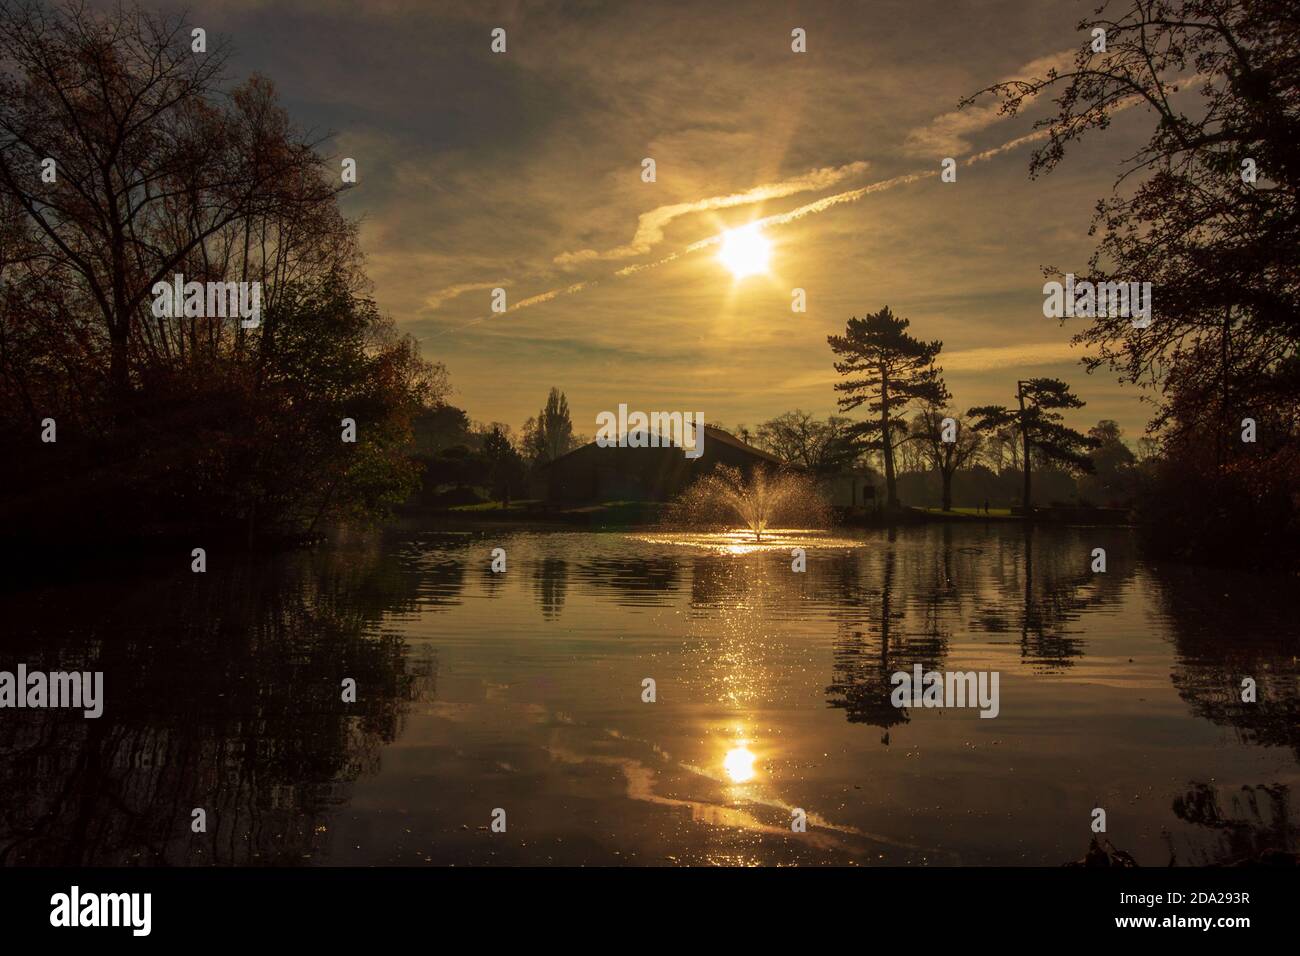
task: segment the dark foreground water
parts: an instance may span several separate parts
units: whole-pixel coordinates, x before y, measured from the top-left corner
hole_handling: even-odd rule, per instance
[[[7,864],[1061,864],[1088,849],[1094,807],[1107,811],[1106,839],[1147,866],[1238,861],[1272,848],[1296,851],[1300,686],[1293,582],[1142,563],[1124,529],[1036,529],[997,524],[783,537],[756,550],[736,538],[645,533],[429,532],[253,562],[211,556],[207,574],[190,574],[188,552],[168,567],[118,564],[79,584],[31,586],[0,596],[0,668],[103,670],[107,704],[98,721],[60,711],[0,710],[0,863]],[[890,675],[919,663],[928,669],[998,671],[1001,713],[892,707]],[[793,573],[789,548],[807,548],[807,572]],[[507,573],[489,571],[491,548],[506,549]],[[1107,549],[1107,573],[1089,570],[1094,547]],[[1257,681],[1258,702],[1241,702],[1242,678]],[[206,810],[207,833],[192,833],[193,809]],[[795,808],[807,813],[807,833],[790,831]],[[341,700],[343,679],[357,681],[356,703]],[[496,809],[505,810],[506,833],[489,829]],[[643,679],[656,681],[656,702],[643,702]]]

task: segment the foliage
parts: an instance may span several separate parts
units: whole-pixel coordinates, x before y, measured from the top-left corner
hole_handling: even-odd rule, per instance
[[[853,438],[853,421],[846,417],[832,415],[822,421],[801,410],[797,409],[775,417],[760,425],[757,430],[756,441],[758,446],[789,463],[797,465],[818,476],[832,475],[852,463],[861,452]]]
[[[225,49],[216,41],[205,57],[192,55],[186,21],[122,5],[100,13],[78,3],[59,7],[5,2],[0,5],[0,397],[7,409],[0,435],[13,456],[3,515],[8,531],[43,535],[74,528],[81,537],[204,532],[251,539],[312,531],[324,521],[375,521],[412,488],[417,476],[407,455],[412,417],[447,392],[445,369],[420,359],[415,341],[399,334],[368,297],[354,226],[338,211],[336,175],[280,107],[271,83],[257,76],[231,89],[224,84]],[[259,283],[262,313],[247,327],[238,315],[170,318],[152,314],[154,285],[180,274],[188,281]],[[57,157],[55,181],[40,178],[43,157]],[[356,442],[342,441],[345,417],[356,422]],[[39,441],[49,418],[57,429],[57,442]]]
[[[1085,472],[1092,471],[1092,461],[1087,452],[1098,443],[1095,439],[1066,426],[1060,409],[1082,408],[1085,403],[1072,393],[1068,385],[1059,379],[1035,378],[1018,383],[1019,408],[1014,409],[993,405],[974,407],[967,414],[975,420],[972,426],[976,432],[995,432],[1014,425],[1019,431],[1023,442],[1022,459],[1024,482],[1023,506],[1027,509],[1032,506],[1030,486],[1034,455],[1044,462],[1056,463]]]
[[[567,400],[563,393],[552,387],[548,395],[546,404],[535,418],[530,418],[524,426],[523,435],[524,453],[531,463],[536,464],[552,461],[579,446],[573,431]]]
[[[851,410],[866,404],[870,416],[855,426],[854,434],[863,448],[880,452],[883,459],[889,508],[897,507],[895,448],[908,429],[904,412],[913,402],[943,403],[947,396],[934,361],[943,346],[940,341],[923,342],[908,334],[909,320],[897,316],[887,306],[863,318],[849,318],[844,336],[828,335],[828,344],[840,361],[834,363],[835,370],[847,380],[835,382],[835,391],[842,393],[838,403],[841,410]]]
[[[1287,490],[1300,484],[1295,447],[1300,440],[1300,103],[1300,37],[1294,3],[1281,0],[1120,0],[1103,4],[1080,28],[1105,28],[1105,50],[1084,42],[1071,68],[995,85],[966,100],[991,92],[1013,116],[1051,91],[1057,110],[1036,124],[1047,136],[1031,160],[1031,176],[1054,169],[1077,140],[1108,127],[1116,114],[1135,105],[1155,119],[1145,144],[1121,164],[1112,195],[1099,201],[1092,228],[1101,237],[1089,264],[1093,281],[1150,281],[1154,290],[1151,323],[1140,329],[1123,316],[1099,316],[1074,339],[1091,348],[1090,369],[1105,366],[1154,393],[1157,409],[1153,424],[1164,460],[1150,466],[1167,498],[1157,503],[1147,494],[1144,514],[1159,522],[1155,536],[1168,535],[1170,547],[1190,555],[1204,542],[1204,558],[1222,561],[1222,550],[1209,542],[1235,540],[1237,555],[1252,562],[1296,548],[1279,542],[1278,529],[1296,528]],[[1268,438],[1252,445],[1239,441],[1241,421],[1254,417]],[[1266,517],[1272,523],[1254,547],[1239,532]],[[1207,507],[1206,494],[1233,496]]]
[[[916,415],[911,424],[911,439],[921,450],[924,461],[942,477],[942,508],[946,511],[952,508],[952,481],[956,472],[976,461],[983,449],[983,440],[979,432],[956,414],[938,405],[931,405]],[[944,419],[952,419],[952,441],[945,439]]]

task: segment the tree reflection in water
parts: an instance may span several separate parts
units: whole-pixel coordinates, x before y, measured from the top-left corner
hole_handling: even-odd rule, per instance
[[[211,559],[206,575],[134,576],[80,584],[65,597],[62,586],[30,587],[20,595],[0,597],[0,614],[16,625],[6,655],[34,667],[104,671],[105,716],[89,721],[62,711],[12,711],[0,725],[0,864],[300,864],[328,852],[327,811],[345,801],[348,783],[376,768],[380,747],[400,734],[407,701],[435,694],[436,659],[411,660],[402,639],[377,627],[385,614],[413,607],[419,587],[455,588],[456,576],[421,573],[402,555],[352,551],[344,555],[301,554],[275,559],[233,562]],[[340,682],[347,676],[357,681],[357,703],[343,704]],[[191,833],[192,809],[206,810],[207,833]]]
[[[963,546],[954,547],[952,525],[925,528],[926,546],[899,548],[894,531],[887,534],[876,578],[873,555],[847,554],[827,572],[832,586],[852,595],[866,618],[842,616],[837,625],[834,673],[826,692],[829,707],[845,710],[847,719],[884,728],[909,721],[907,710],[890,704],[891,674],[920,664],[924,670],[940,670],[947,666],[953,632],[985,632],[993,635],[1018,633],[1021,659],[1041,673],[1063,670],[1084,653],[1082,641],[1070,634],[1070,625],[1087,610],[1117,603],[1135,570],[1127,548],[1113,548],[1107,574],[1092,574],[1082,539],[1064,547],[1055,531],[1052,546],[1034,549],[1035,529],[1027,526],[1019,542],[1010,535],[987,534],[972,546],[970,533],[962,535]],[[863,584],[864,574],[881,582],[876,590]],[[1115,534],[1099,528],[1099,541]]]

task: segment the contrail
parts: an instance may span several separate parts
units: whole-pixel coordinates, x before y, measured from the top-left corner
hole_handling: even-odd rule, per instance
[[[759,227],[783,225],[843,204],[855,202],[869,195],[938,175],[938,171],[931,168],[907,173],[855,189],[835,194],[786,212],[757,220]],[[623,278],[669,263],[684,256],[718,244],[724,235],[719,233],[691,244],[684,249],[653,262],[623,267],[612,274],[614,278]],[[1049,129],[1039,129],[965,158],[964,165],[983,162],[1027,144],[1045,139],[1051,134]],[[522,300],[506,310],[505,314],[581,291],[591,285],[599,284],[599,280],[590,280],[551,290]],[[1111,114],[1142,103],[1142,97],[1134,95],[1110,105]],[[475,325],[492,316],[484,316],[428,336],[437,337]],[[1182,88],[1196,78],[1198,73],[1176,78],[1168,84],[1172,88]],[[837,170],[826,169],[814,171],[810,176],[837,174],[855,168],[859,164],[850,164]]]
[[[845,191],[807,204],[788,212],[774,215],[756,221],[758,226],[783,225],[841,204],[855,202],[863,197],[938,175],[932,168],[908,173],[852,190]],[[1027,144],[1045,139],[1051,134],[1048,129],[1040,129],[1010,140],[1000,145],[966,157],[962,164],[969,165],[986,161]],[[625,267],[615,273],[615,277],[622,277],[665,264],[687,254],[718,244],[725,234],[720,233],[693,243],[680,252],[672,254],[654,262]],[[1142,98],[1135,96],[1112,105],[1111,114],[1140,103]]]
[[[761,228],[784,225],[840,205],[856,202],[864,197],[939,175],[940,171],[930,168],[903,174],[865,186],[831,195],[786,212],[766,217],[756,221]],[[618,270],[611,275],[615,278],[623,278],[667,264],[685,256],[718,244],[723,238],[722,232],[691,243],[684,249],[652,262],[628,266]],[[1050,131],[1043,129],[1015,138],[999,146],[971,155],[964,160],[964,165],[983,162],[1026,144],[1047,138]],[[591,280],[553,289],[519,301],[498,316],[579,292],[592,285],[598,284],[600,280]],[[459,326],[432,334],[427,337],[433,338],[470,327],[493,317],[489,315],[471,320]]]
[[[636,232],[631,242],[604,252],[588,249],[558,255],[554,260],[559,266],[598,259],[617,259],[646,254],[664,238],[664,229],[675,219],[686,214],[710,211],[790,196],[800,192],[817,191],[831,187],[846,178],[856,176],[869,168],[866,161],[856,161],[840,167],[828,167],[817,169],[785,181],[763,184],[741,192],[694,201],[661,206],[640,215]]]

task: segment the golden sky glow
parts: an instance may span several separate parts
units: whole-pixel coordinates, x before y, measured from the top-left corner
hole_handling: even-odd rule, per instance
[[[236,68],[269,74],[302,126],[335,132],[326,149],[358,160],[358,184],[343,195],[344,212],[357,217],[377,303],[420,341],[426,356],[446,362],[459,404],[475,419],[519,425],[539,408],[552,384],[566,392],[577,431],[592,435],[596,413],[626,401],[634,407],[700,410],[710,422],[755,424],[797,406],[822,415],[836,410],[827,334],[842,332],[847,319],[890,306],[923,338],[939,338],[956,407],[1013,402],[1017,377],[1063,376],[1088,404],[1069,419],[1081,426],[1116,417],[1134,439],[1148,416],[1136,394],[1105,374],[1084,375],[1068,342],[1083,320],[1056,322],[1041,315],[1044,265],[1082,273],[1094,243],[1086,234],[1094,203],[1110,191],[1118,161],[1146,137],[1142,109],[1125,110],[1105,136],[1076,150],[1059,170],[1031,182],[1026,170],[1042,103],[1011,120],[986,105],[957,112],[958,99],[990,83],[1059,65],[1082,40],[1074,0],[1045,0],[999,16],[996,42],[988,42],[986,10],[885,0],[866,9],[751,4],[700,6],[670,16],[652,5],[498,7],[471,1],[358,7],[340,2],[232,3],[212,7],[208,27],[236,39]],[[491,54],[487,37],[499,25],[510,34],[508,54]],[[789,50],[793,26],[807,30],[807,54]],[[939,181],[940,162],[957,159],[957,182]],[[509,312],[490,312],[494,288],[505,289]],[[752,223],[767,249],[734,233]],[[806,292],[807,311],[791,312],[794,288]],[[641,177],[645,157],[657,163],[653,183]]]

